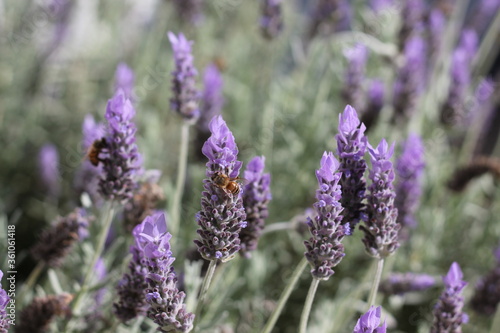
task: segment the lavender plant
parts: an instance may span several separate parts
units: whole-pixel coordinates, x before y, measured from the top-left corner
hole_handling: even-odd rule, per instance
[[[261,14],[260,23],[261,31],[263,36],[268,39],[272,39],[276,37],[280,34],[283,29],[283,25],[282,8],[281,6],[282,0],[261,0]]]
[[[470,302],[472,309],[476,312],[485,316],[491,316],[497,311],[498,305],[500,302],[500,248],[498,248],[493,252],[496,260],[495,267],[478,281],[475,287],[474,294]]]
[[[362,44],[356,44],[355,46],[345,51],[345,57],[347,58],[348,64],[345,76],[345,84],[342,91],[342,95],[346,104],[352,105],[355,110],[362,110],[366,106],[362,105],[364,101],[363,82],[365,78],[366,64],[369,53],[366,47]]]
[[[387,325],[385,321],[382,325],[380,325],[381,313],[381,307],[379,306],[377,307],[371,306],[369,310],[359,318],[354,328],[353,333],[385,333],[387,329]]]
[[[114,88],[115,92],[121,89],[124,93],[127,99],[133,101],[134,99],[133,92],[135,79],[135,75],[131,68],[126,64],[122,62],[122,63],[118,64],[115,74],[115,81]]]
[[[421,274],[409,272],[407,273],[391,273],[385,280],[381,282],[380,287],[381,292],[387,295],[401,295],[408,292],[421,291],[428,289],[435,286],[436,282],[434,277],[430,275],[426,274]]]

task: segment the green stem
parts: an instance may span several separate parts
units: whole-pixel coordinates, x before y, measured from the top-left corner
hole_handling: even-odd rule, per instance
[[[186,174],[187,163],[188,155],[189,131],[191,124],[185,121],[182,126],[181,133],[181,139],[179,156],[178,161],[178,166],[176,183],[176,187],[174,195],[171,209],[172,215],[171,223],[169,225],[169,231],[172,235],[177,236],[177,232],[180,221],[181,202],[184,190]]]
[[[285,288],[282,293],[276,307],[267,322],[261,333],[270,333],[274,327],[278,318],[282,311],[291,293],[299,279],[303,271],[307,265],[307,261],[304,257],[297,266],[292,274],[290,280]]]
[[[312,305],[320,280],[313,277],[310,287],[304,306],[300,321],[299,330],[300,333],[306,333],[308,320],[312,306]]]
[[[87,267],[87,270],[83,281],[79,291],[78,291],[73,302],[73,313],[78,314],[83,294],[86,292],[94,271],[95,271],[95,266],[97,262],[103,251],[107,235],[111,226],[114,214],[115,209],[113,203],[108,203],[108,206],[106,210],[105,217],[103,222],[103,226],[98,236],[98,242],[94,254],[90,263]]]
[[[201,315],[201,311],[206,295],[211,283],[212,278],[214,274],[217,263],[217,260],[211,260],[205,276],[200,289],[200,294],[195,310],[195,327],[199,320],[199,316]]]
[[[285,230],[291,230],[295,228],[296,223],[292,222],[278,222],[270,224],[264,228],[262,234],[266,234],[271,232]]]
[[[374,305],[379,286],[382,273],[384,264],[384,259],[378,259],[377,267],[374,280],[372,286],[368,300],[368,308],[369,308],[373,305]]]
[[[25,297],[28,290],[32,289],[38,278],[45,266],[45,263],[42,261],[40,261],[31,272],[27,280],[17,298],[18,302],[22,303]]]

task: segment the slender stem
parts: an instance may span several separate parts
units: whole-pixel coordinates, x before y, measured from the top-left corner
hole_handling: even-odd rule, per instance
[[[179,152],[176,186],[171,208],[172,216],[171,222],[169,225],[169,231],[172,235],[177,236],[177,232],[180,221],[181,202],[184,190],[186,174],[187,163],[188,155],[189,131],[191,124],[185,121],[182,126],[181,133],[180,154]]]
[[[379,286],[382,273],[384,264],[384,259],[378,259],[377,267],[375,275],[375,278],[373,282],[368,301],[368,308],[369,308],[373,305],[374,305]]]
[[[114,214],[115,207],[113,203],[108,203],[102,228],[98,236],[98,242],[91,261],[87,268],[86,274],[84,275],[84,279],[80,288],[74,299],[73,304],[73,313],[78,314],[79,308],[83,294],[86,292],[94,271],[95,271],[95,266],[97,262],[103,251],[107,235],[111,226]]]
[[[18,302],[23,302],[24,298],[25,297],[28,290],[32,289],[32,288],[36,282],[39,276],[45,267],[45,263],[42,261],[40,261],[31,272],[27,280],[17,298]]]
[[[269,225],[264,228],[262,234],[265,234],[276,231],[287,230],[294,229],[296,223],[290,222],[277,222]]]
[[[307,261],[304,257],[297,266],[292,274],[290,280],[285,288],[282,293],[276,307],[267,322],[261,333],[270,333],[274,327],[278,318],[282,311],[291,293],[299,279],[303,271],[307,265]]]
[[[490,331],[490,333],[494,333],[498,332],[498,328],[500,327],[500,306],[497,306],[496,310],[492,324]]]
[[[212,278],[214,274],[217,263],[217,260],[211,260],[205,276],[200,289],[200,293],[198,301],[195,310],[195,327],[197,322],[199,322],[199,316],[201,315],[201,311],[206,295],[211,283]]]
[[[300,321],[299,330],[300,333],[306,333],[308,320],[312,306],[312,305],[316,292],[318,286],[320,281],[319,279],[313,278],[310,287],[304,306]]]

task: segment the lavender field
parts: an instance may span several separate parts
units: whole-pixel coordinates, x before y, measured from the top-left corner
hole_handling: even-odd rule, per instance
[[[81,332],[338,333],[500,332],[500,98],[500,0],[411,0],[152,0],[132,1],[66,0],[0,0],[0,251],[0,333]]]

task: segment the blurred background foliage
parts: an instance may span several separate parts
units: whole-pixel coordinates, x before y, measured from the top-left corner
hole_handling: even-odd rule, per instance
[[[409,121],[395,125],[390,121],[393,111],[390,100],[393,82],[402,60],[397,47],[397,33],[401,23],[397,6],[376,15],[364,1],[353,1],[353,16],[348,30],[309,39],[307,33],[309,15],[316,1],[286,1],[283,5],[284,29],[279,37],[270,41],[260,36],[259,23],[259,1],[221,0],[205,1],[202,20],[195,24],[179,14],[173,1],[107,1],[89,0],[72,2],[67,12],[59,13],[57,1],[6,0],[0,2],[0,137],[2,148],[0,156],[0,206],[2,221],[17,224],[19,282],[28,275],[34,264],[27,252],[40,230],[57,216],[69,213],[80,201],[74,190],[74,177],[85,153],[81,147],[81,127],[84,116],[89,113],[102,122],[107,100],[112,96],[116,66],[123,61],[134,70],[139,150],[143,154],[145,168],[162,170],[160,183],[166,194],[165,209],[169,207],[175,184],[181,118],[169,110],[171,72],[173,68],[172,51],[166,36],[167,31],[183,32],[194,44],[195,63],[201,75],[208,64],[217,63],[223,74],[225,104],[222,114],[235,136],[244,164],[257,154],[266,156],[266,170],[272,174],[272,197],[267,224],[291,220],[313,204],[316,186],[315,173],[324,150],[335,151],[338,115],[346,106],[341,96],[346,65],[344,51],[360,41],[370,49],[366,77],[383,79],[386,90],[386,101],[378,123],[367,135],[373,146],[384,138],[399,145],[410,131],[421,134],[424,140],[426,165],[422,201],[417,214],[418,226],[386,266],[385,272],[423,272],[437,276],[445,274],[452,261],[459,262],[469,283],[465,296],[471,296],[475,282],[495,264],[492,251],[499,243],[500,223],[499,187],[490,174],[473,181],[462,193],[453,193],[445,185],[458,167],[474,160],[472,151],[479,133],[488,131],[487,124],[473,127],[444,127],[439,122],[439,108],[448,91],[451,53],[463,25],[480,1],[457,2],[451,7],[441,60],[431,73],[415,113]],[[261,239],[258,251],[249,259],[238,258],[222,266],[217,273],[204,323],[218,332],[258,332],[265,322],[291,273],[303,254],[304,227],[267,233]],[[358,232],[345,240],[346,256],[330,280],[321,284],[313,308],[310,332],[349,332],[364,305],[374,268],[361,243],[361,236]],[[190,147],[187,182],[183,202],[181,227],[175,245],[176,269],[185,273],[186,285],[196,284],[197,266],[186,261],[186,253],[192,250],[197,227],[194,216],[199,209],[205,163],[194,143]],[[392,332],[426,332],[432,319],[432,307],[442,288],[437,287],[420,295],[379,297]],[[121,228],[119,215],[114,225],[117,241],[105,254],[109,275],[106,307],[102,309],[109,317],[114,284],[123,272],[131,239]],[[60,194],[49,197],[40,182],[36,156],[45,143],[55,143],[60,157]],[[304,273],[277,325],[276,332],[295,332],[311,277]],[[492,60],[498,52],[498,44],[482,45],[474,63],[471,96],[479,79],[489,75],[498,83],[498,69]],[[84,242],[57,274],[64,290],[70,290],[81,272],[78,267],[89,250]],[[471,319],[464,332],[484,332],[492,324],[490,319],[476,316],[468,309]],[[45,273],[33,294],[52,293],[54,288]],[[493,155],[499,155],[498,135],[482,136]],[[483,43],[488,32],[489,25],[481,33]],[[498,89],[496,85],[496,110],[498,114]]]

